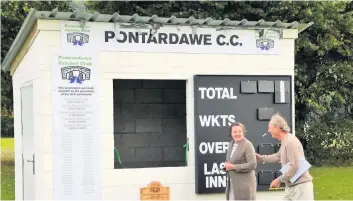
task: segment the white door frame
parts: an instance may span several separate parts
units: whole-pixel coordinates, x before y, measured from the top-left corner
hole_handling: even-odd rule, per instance
[[[34,120],[33,123],[33,129],[32,133],[33,137],[33,156],[32,160],[24,158],[24,142],[23,119],[23,97],[22,90],[24,89],[31,88],[32,90],[31,97],[32,95],[32,116],[33,114],[32,121],[34,118],[34,104],[33,82],[31,81],[24,83],[20,86],[20,94],[21,114],[21,139],[22,147],[21,151],[22,161],[22,200],[25,200],[25,170],[24,172],[25,167],[25,163],[32,163],[33,167],[33,174],[34,176],[35,174],[35,154],[34,137],[35,139],[34,130]],[[33,182],[33,191],[34,189],[33,195],[35,199],[35,176],[34,177]]]

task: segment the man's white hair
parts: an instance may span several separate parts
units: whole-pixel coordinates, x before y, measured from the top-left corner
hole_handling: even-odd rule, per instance
[[[285,132],[289,133],[290,131],[290,129],[285,119],[278,113],[274,115],[271,118],[270,123],[274,125],[279,126],[282,131]]]

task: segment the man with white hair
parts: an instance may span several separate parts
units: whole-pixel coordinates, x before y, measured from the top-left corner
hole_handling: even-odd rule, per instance
[[[290,180],[296,173],[299,168],[300,164],[300,158],[305,157],[303,147],[301,143],[298,138],[290,133],[290,129],[287,123],[283,117],[278,114],[272,116],[268,126],[268,131],[272,137],[282,142],[280,149],[277,153],[270,155],[262,155],[256,154],[257,160],[262,162],[271,163],[281,163],[282,167],[288,164],[289,167],[284,174],[273,180],[269,187],[274,188],[279,188],[281,183],[285,183],[285,195],[284,200],[314,200],[313,185],[312,180],[314,180],[307,169],[293,184]]]

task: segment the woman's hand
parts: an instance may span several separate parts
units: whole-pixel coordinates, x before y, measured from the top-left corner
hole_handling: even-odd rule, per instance
[[[225,167],[226,171],[228,171],[234,169],[235,169],[235,164],[232,164],[228,162],[225,162]]]

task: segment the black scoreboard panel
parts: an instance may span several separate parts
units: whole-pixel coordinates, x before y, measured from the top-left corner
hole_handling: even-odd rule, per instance
[[[229,135],[229,127],[232,122],[238,121],[244,124],[247,131],[246,136],[253,144],[256,152],[260,154],[272,154],[277,152],[280,146],[280,142],[272,138],[268,132],[268,124],[270,119],[273,114],[278,113],[285,117],[290,128],[292,128],[292,76],[264,76],[212,75],[196,75],[194,79],[195,95],[195,160],[196,194],[224,193],[226,184],[226,175],[223,170],[228,144],[231,139]],[[256,171],[257,185],[258,191],[267,191],[271,182],[281,174],[280,170],[281,168],[280,163],[272,164],[262,163],[258,163]]]

